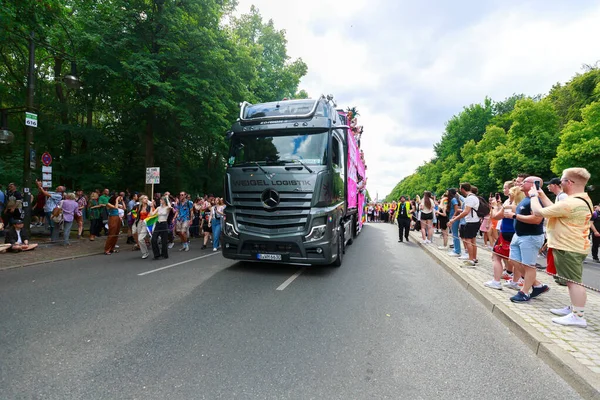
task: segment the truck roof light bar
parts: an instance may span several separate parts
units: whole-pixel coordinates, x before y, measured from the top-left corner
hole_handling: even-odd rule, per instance
[[[305,114],[293,115],[289,115],[269,116],[254,118],[244,118],[245,112],[247,107],[254,105],[245,101],[241,103],[241,107],[240,112],[239,121],[244,122],[256,122],[278,120],[301,119],[312,118],[316,112],[320,101],[325,98],[324,96],[314,101],[313,107],[309,112]]]

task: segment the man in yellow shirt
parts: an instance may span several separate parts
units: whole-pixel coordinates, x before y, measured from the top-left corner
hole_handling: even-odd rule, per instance
[[[557,275],[571,280],[567,284],[572,305],[561,309],[552,309],[551,313],[562,316],[551,320],[557,324],[582,327],[587,327],[587,323],[584,317],[584,309],[587,297],[585,288],[573,282],[582,283],[583,262],[590,250],[590,242],[588,238],[589,229],[592,212],[592,203],[589,197],[585,192],[585,187],[590,177],[590,173],[584,168],[568,168],[563,171],[561,179],[562,189],[569,197],[555,204],[544,194],[543,190],[532,187],[528,194],[532,197],[539,197],[540,201],[531,201],[532,212],[537,216],[548,218],[547,232],[548,240],[548,245],[553,251]]]

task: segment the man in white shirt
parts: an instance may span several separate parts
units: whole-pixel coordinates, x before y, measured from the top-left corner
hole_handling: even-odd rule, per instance
[[[554,177],[556,178],[553,178],[549,181],[544,183],[547,187],[549,191],[553,193],[555,196],[554,204],[567,198],[568,196],[567,194],[563,192],[561,185],[561,183],[560,178]]]
[[[454,216],[449,222],[449,225],[464,217],[466,225],[463,238],[469,255],[469,259],[464,261],[464,266],[474,267],[477,261],[477,253],[476,238],[481,222],[477,212],[479,205],[479,199],[471,191],[471,184],[466,182],[460,184],[460,191],[465,198],[464,205],[464,210],[459,214]]]

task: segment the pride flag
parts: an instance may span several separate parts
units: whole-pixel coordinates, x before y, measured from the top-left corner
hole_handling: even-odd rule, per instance
[[[145,219],[144,222],[146,223],[147,229],[150,235],[152,235],[152,234],[154,227],[158,221],[158,215],[153,215],[155,216],[150,216]]]

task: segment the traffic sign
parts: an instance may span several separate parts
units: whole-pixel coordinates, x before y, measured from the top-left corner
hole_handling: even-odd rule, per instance
[[[42,187],[45,188],[50,188],[52,186],[52,182],[50,181],[42,181]]]
[[[52,173],[52,167],[50,166],[42,166],[42,173]]]
[[[159,184],[160,182],[160,167],[149,167],[151,168],[146,168],[146,184]]]
[[[37,114],[26,112],[26,118],[25,122],[27,126],[37,127]]]
[[[48,152],[44,152],[42,155],[41,159],[44,166],[48,166],[51,165],[52,161],[52,157],[51,156]]]
[[[30,162],[29,162],[31,170],[36,168],[36,152],[34,148],[30,148]]]

